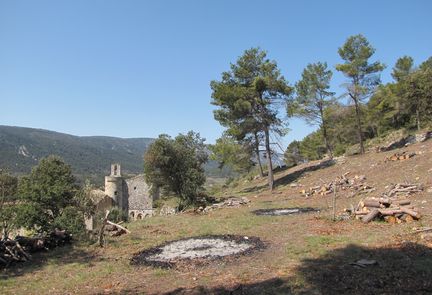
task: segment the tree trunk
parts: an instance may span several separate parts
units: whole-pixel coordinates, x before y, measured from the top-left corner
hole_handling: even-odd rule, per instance
[[[367,223],[371,221],[380,214],[380,211],[378,209],[374,209],[370,211],[367,215],[363,216],[362,221],[365,223]]]
[[[417,129],[420,130],[420,118],[419,109],[417,106],[416,111],[416,117]]]
[[[321,103],[318,105],[321,118],[321,126],[323,133],[324,141],[326,148],[327,152],[332,160],[333,156],[333,155],[331,147],[329,143],[328,137],[327,130],[326,122],[324,118],[323,105],[322,101]],[[322,100],[323,102],[323,99],[321,99]]]
[[[265,135],[265,146],[267,155],[268,169],[268,182],[270,190],[271,191],[273,191],[274,183],[273,170],[272,165],[272,161],[270,145],[270,138],[268,126],[266,126],[264,131]]]
[[[257,158],[258,165],[259,167],[260,177],[263,177],[264,175],[261,161],[260,157],[259,148],[259,141],[257,133],[256,132],[254,133],[255,139],[255,151]]]
[[[103,219],[101,227],[99,232],[99,236],[98,240],[99,244],[100,247],[104,247],[105,242],[104,239],[104,233],[105,227],[107,223],[108,219],[108,216],[110,212],[110,210],[107,210],[105,216],[105,218]]]
[[[327,131],[326,125],[323,118],[322,121],[322,126],[324,141],[327,151],[331,159],[332,157],[333,159],[333,153],[329,143]]]
[[[361,123],[360,110],[359,105],[357,99],[352,96],[353,100],[354,100],[356,116],[357,127],[359,143],[360,143],[360,153],[363,154],[365,153],[364,145],[363,140],[363,136]]]

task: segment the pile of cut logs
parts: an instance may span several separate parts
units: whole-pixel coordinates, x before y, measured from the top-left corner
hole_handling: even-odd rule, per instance
[[[386,186],[387,191],[382,194],[382,197],[387,198],[392,198],[398,196],[406,196],[419,192],[423,191],[423,186],[420,184],[403,183],[400,183],[396,184],[392,184],[388,186]]]
[[[389,157],[386,157],[385,162],[390,161],[400,161],[409,159],[415,156],[416,154],[415,152],[409,153],[405,151],[404,152],[400,152],[396,153]]]
[[[324,196],[333,193],[336,187],[338,192],[343,191],[349,191],[346,197],[352,197],[358,194],[366,194],[374,191],[376,189],[371,186],[365,183],[366,177],[363,175],[356,175],[351,178],[347,177],[351,172],[347,172],[340,176],[334,180],[328,183],[325,183],[322,185],[311,187],[307,190],[304,189],[299,192],[303,195],[307,197],[319,195]]]
[[[414,208],[411,204],[411,201],[407,199],[393,198],[387,198],[384,197],[380,198],[368,198],[363,200],[359,202],[358,206],[350,213],[354,214],[357,219],[361,219],[365,224],[373,220],[383,219],[390,223],[395,223],[410,222],[419,219],[420,215]]]
[[[31,256],[29,253],[39,252],[38,251],[53,249],[52,248],[70,243],[72,239],[71,235],[65,231],[59,230],[55,230],[48,235],[43,237],[30,237],[18,236],[13,240],[4,240],[0,241],[0,268],[7,267],[15,263],[20,262],[31,261]]]
[[[217,203],[207,206],[206,207],[202,206],[195,210],[196,212],[201,213],[206,213],[216,209],[225,208],[236,208],[250,203],[251,202],[248,198],[244,197],[229,197],[229,198],[221,202]]]
[[[104,219],[102,220],[102,224],[98,234],[99,235],[98,242],[100,246],[100,247],[104,247],[106,242],[105,237],[105,232],[109,232],[110,234],[109,235],[113,237],[131,233],[127,228],[115,223],[108,220],[108,215],[109,217],[110,210],[106,210],[106,213]]]

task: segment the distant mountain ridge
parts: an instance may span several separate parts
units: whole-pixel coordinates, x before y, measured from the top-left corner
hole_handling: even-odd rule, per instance
[[[143,169],[143,155],[149,144],[155,140],[151,138],[130,138],[126,139],[113,137],[99,136],[77,136],[46,130],[22,127],[4,126],[0,126],[0,167],[5,168],[14,173],[21,174],[30,172],[31,168],[37,164],[40,159],[49,155],[54,154],[63,158],[66,162],[72,166],[74,172],[79,177],[99,178],[99,175],[104,176],[109,170],[111,163],[116,162],[121,163],[123,171],[128,174],[133,174],[142,173]]]
[[[116,162],[121,163],[123,174],[138,174],[143,172],[143,156],[148,146],[156,139],[152,138],[122,138],[102,136],[77,136],[41,129],[37,129],[24,127],[4,126],[0,125],[0,168],[6,168],[11,172],[17,174],[22,174],[29,173],[32,167],[36,165],[40,159],[49,155],[54,154],[63,158],[72,168],[77,177],[82,180],[87,178],[101,185],[104,175],[109,174],[110,164]],[[209,162],[206,166],[206,173],[216,175],[221,172],[217,170],[217,163]]]

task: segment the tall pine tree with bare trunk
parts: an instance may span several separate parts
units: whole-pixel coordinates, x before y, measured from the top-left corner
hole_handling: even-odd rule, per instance
[[[238,134],[245,138],[247,137],[255,139],[255,150],[259,161],[260,158],[259,149],[261,137],[259,136],[263,134],[264,148],[267,158],[268,179],[269,187],[272,191],[274,181],[272,163],[272,154],[270,138],[271,133],[276,134],[284,134],[284,123],[279,117],[279,111],[283,105],[285,105],[293,89],[287,82],[280,72],[275,61],[267,60],[267,53],[259,48],[252,48],[245,51],[243,55],[239,57],[235,64],[231,64],[229,71],[222,73],[222,79],[219,81],[211,81],[212,95],[212,104],[218,107],[214,112],[215,118],[225,127],[227,127],[227,132],[231,134]]]
[[[296,92],[295,98],[288,103],[287,108],[287,112],[289,116],[296,116],[304,118],[309,125],[318,125],[323,134],[324,142],[327,152],[330,157],[333,157],[332,148],[331,149],[328,133],[328,124],[324,115],[326,109],[332,102],[333,92],[329,91],[330,87],[330,83],[332,76],[332,71],[327,68],[327,63],[317,62],[319,63],[309,64],[303,71],[301,80],[297,82],[295,86]]]
[[[362,122],[361,105],[375,90],[380,83],[379,73],[385,68],[385,65],[377,61],[372,63],[369,60],[375,52],[375,50],[364,36],[360,34],[348,37],[343,46],[339,48],[338,52],[344,63],[336,65],[336,69],[344,74],[348,79],[348,83],[346,84],[347,94],[353,102],[355,107],[357,131],[360,148],[360,153],[365,153],[362,126]]]

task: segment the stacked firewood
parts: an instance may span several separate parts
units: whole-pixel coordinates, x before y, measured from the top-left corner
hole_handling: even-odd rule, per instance
[[[392,184],[388,186],[386,186],[386,192],[384,192],[382,196],[386,198],[392,198],[396,196],[406,196],[419,192],[423,191],[423,185],[419,184],[405,183],[399,183],[395,184]]]
[[[346,197],[352,197],[358,194],[366,194],[374,191],[376,189],[366,183],[366,177],[363,175],[356,175],[350,179],[348,176],[351,172],[346,172],[346,173],[338,177],[334,180],[328,183],[324,183],[323,185],[320,185],[301,190],[300,192],[302,195],[307,197],[320,195],[322,196],[327,195],[333,193],[335,189],[339,192],[342,191],[349,192]]]
[[[244,197],[231,197],[227,199],[218,203],[213,204],[205,207],[200,207],[195,211],[197,212],[201,212],[206,213],[216,209],[227,208],[236,208],[250,203],[251,202],[248,198]]]
[[[0,268],[7,267],[14,263],[21,262],[30,261],[31,257],[30,253],[46,250],[69,243],[71,242],[72,238],[70,234],[65,231],[59,230],[55,230],[48,235],[43,237],[28,237],[18,236],[13,240],[4,240],[0,241]]]
[[[11,240],[7,240],[3,241],[0,241],[0,267],[7,267],[13,263],[18,262],[23,262],[28,261],[32,258],[31,257],[23,248],[17,241]]]
[[[390,161],[400,161],[409,159],[415,156],[417,154],[414,152],[409,153],[405,151],[403,152],[398,152],[388,157],[386,157],[385,162]]]
[[[411,205],[411,201],[405,198],[400,198],[396,197],[394,198],[383,197],[379,198],[368,198],[361,201],[359,203],[355,209],[347,210],[352,214],[358,219],[361,219],[365,224],[373,220],[380,220],[382,219],[390,223],[395,223],[410,222],[414,220],[417,220],[421,217],[419,212]]]

